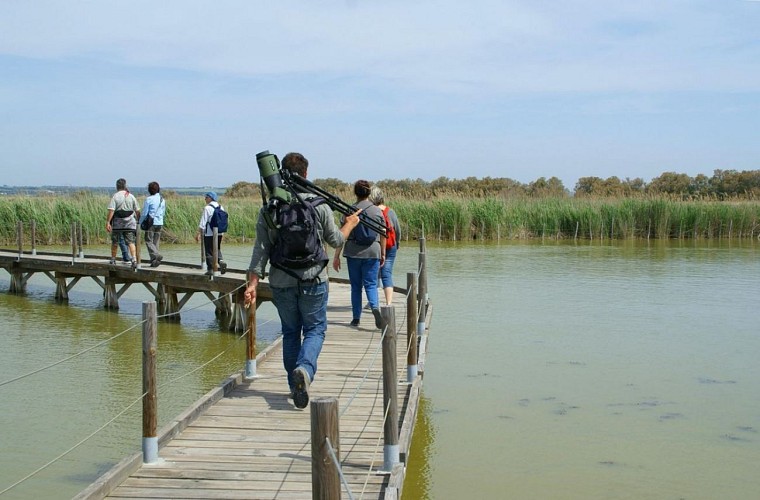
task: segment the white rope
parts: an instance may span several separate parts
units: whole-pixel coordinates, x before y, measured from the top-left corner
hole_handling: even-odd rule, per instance
[[[144,321],[140,322],[117,334],[94,345],[80,352],[43,367],[25,374],[12,379],[10,379],[0,383],[0,387],[38,373],[53,367],[75,358],[99,347],[123,335],[138,326],[141,326]]]
[[[371,460],[369,469],[365,479],[365,482],[362,488],[360,499],[363,498],[363,495],[366,490],[370,475],[372,474],[372,470],[378,450],[381,446],[380,441],[384,438],[384,433],[379,436],[378,437],[376,446],[373,452]],[[385,423],[387,419],[390,408],[390,404],[385,408],[385,411],[382,422],[382,427],[385,428]],[[360,434],[364,433],[362,431]]]
[[[328,448],[328,451],[331,459],[337,470],[342,483],[343,483],[350,499],[354,500],[354,497],[352,493],[349,485],[343,473],[341,464],[339,463],[336,455],[329,439],[329,437],[325,437]]]
[[[125,334],[135,328],[142,325],[147,320],[143,320],[131,326],[125,330],[94,345],[79,352],[40,368],[8,380],[0,382],[0,387],[23,379],[49,369],[83,355]],[[186,311],[191,311],[215,302],[213,299],[209,301],[192,308],[187,309]],[[218,300],[234,293],[245,285],[244,283],[225,295],[220,296]],[[176,315],[176,313],[172,313],[157,316],[157,319]]]
[[[114,417],[99,428],[93,432],[66,451],[18,481],[9,486],[0,492],[0,496],[43,470],[57,461],[69,454],[96,434],[112,423],[144,398],[147,393],[147,391]]]
[[[359,391],[368,377],[371,369],[373,367],[378,355],[382,349],[382,341],[384,337],[387,330],[387,325],[383,330],[382,334],[378,343],[378,347],[374,354],[372,360],[366,370],[364,375],[358,384],[354,392],[348,401],[339,414],[340,417],[346,412],[357,395]]]

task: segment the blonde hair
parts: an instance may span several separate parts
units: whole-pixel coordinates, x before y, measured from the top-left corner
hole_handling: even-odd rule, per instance
[[[375,185],[373,185],[370,190],[369,200],[375,205],[379,205],[383,204],[384,200],[383,192],[380,188]]]

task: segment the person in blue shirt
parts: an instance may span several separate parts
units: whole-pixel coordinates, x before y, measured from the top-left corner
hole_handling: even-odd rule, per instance
[[[158,267],[163,259],[159,251],[160,238],[163,224],[166,206],[165,200],[160,193],[160,186],[158,182],[154,181],[148,184],[148,191],[150,195],[145,200],[139,223],[142,225],[143,221],[149,216],[153,218],[153,224],[144,233],[144,238],[149,254],[151,263],[150,267]]]

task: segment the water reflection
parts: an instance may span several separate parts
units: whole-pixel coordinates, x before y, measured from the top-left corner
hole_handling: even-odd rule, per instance
[[[430,488],[432,477],[432,473],[430,461],[431,457],[435,456],[435,441],[436,435],[431,416],[432,404],[429,398],[422,397],[419,403],[417,421],[415,425],[414,434],[410,452],[410,459],[406,474],[406,478],[403,488],[403,497],[417,499],[425,499],[430,498]]]

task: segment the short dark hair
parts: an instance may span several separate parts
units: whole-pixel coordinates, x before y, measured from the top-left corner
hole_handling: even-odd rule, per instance
[[[358,180],[354,185],[354,192],[358,199],[364,199],[368,198],[371,190],[370,183],[366,180]]]
[[[148,191],[150,195],[154,195],[160,192],[160,187],[158,182],[154,181],[148,184]]]
[[[308,168],[308,161],[302,154],[295,152],[290,152],[284,156],[281,163],[282,167],[305,178]]]
[[[127,185],[127,181],[123,178],[119,178],[116,182],[116,187],[117,191],[126,190]]]

